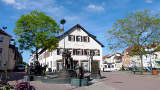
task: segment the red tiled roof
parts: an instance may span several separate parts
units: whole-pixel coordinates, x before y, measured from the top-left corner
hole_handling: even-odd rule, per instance
[[[103,60],[110,56],[110,54],[105,55],[107,56],[103,56]]]
[[[0,34],[2,34],[10,37],[12,36],[8,34],[1,29],[0,30]]]

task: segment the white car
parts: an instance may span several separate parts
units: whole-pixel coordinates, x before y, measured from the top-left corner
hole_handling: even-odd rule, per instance
[[[104,73],[105,72],[108,72],[115,71],[115,68],[103,68]]]

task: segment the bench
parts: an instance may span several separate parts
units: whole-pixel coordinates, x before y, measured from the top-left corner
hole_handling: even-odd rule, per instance
[[[141,67],[138,67],[134,70],[131,71],[135,74],[137,72],[142,72],[142,71]]]

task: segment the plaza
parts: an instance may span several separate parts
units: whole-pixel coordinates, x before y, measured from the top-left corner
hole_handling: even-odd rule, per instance
[[[29,82],[37,89],[35,90],[159,90],[160,76],[149,75],[151,74],[145,71],[143,75],[141,75],[138,73],[135,74],[135,75],[129,71],[120,71],[116,72],[102,72],[103,79],[96,79],[92,80],[89,86],[78,87],[72,86],[69,84],[55,84],[43,83],[39,81],[33,81]],[[10,84],[14,85],[15,81],[10,81]],[[19,79],[19,83],[20,82],[24,79]]]

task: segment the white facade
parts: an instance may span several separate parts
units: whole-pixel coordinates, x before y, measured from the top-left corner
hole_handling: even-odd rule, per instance
[[[105,56],[104,55],[103,62],[103,71],[104,69],[113,71],[114,70],[120,70],[120,69],[122,66],[122,59],[121,54],[117,53],[116,54]]]
[[[160,52],[155,52],[155,53],[143,55],[142,57],[143,67],[146,69],[148,69],[149,66],[150,68],[152,63],[152,68],[160,68]],[[131,67],[135,65],[138,67],[141,67],[141,61],[139,56],[128,56],[127,60],[130,61],[130,65],[129,63],[128,67]],[[128,55],[125,55],[122,57],[126,57]]]
[[[95,38],[95,37],[92,36],[79,25],[77,25],[68,31],[67,30],[67,34],[63,34],[65,37],[59,40],[59,44],[58,49],[55,50],[51,52],[44,51],[40,56],[39,54],[39,62],[43,65],[47,64],[48,66],[49,69],[50,67],[53,71],[57,71],[63,67],[61,67],[62,61],[62,54],[58,55],[59,50],[60,52],[64,52],[60,50],[63,50],[65,44],[65,49],[69,49],[67,50],[71,51],[71,55],[74,61],[78,63],[77,64],[81,65],[81,63],[84,67],[84,69],[89,70],[90,66],[90,55],[84,55],[86,54],[86,50],[89,54],[90,50],[95,50],[95,51],[97,55],[93,56],[93,60],[96,61],[98,61],[99,65],[99,69],[100,68],[102,61],[102,49],[103,45],[98,42]],[[69,37],[73,37],[72,38],[70,42]],[[80,41],[76,41],[78,40],[79,37]],[[83,37],[83,41],[82,39]],[[84,39],[85,37],[85,41]]]
[[[160,52],[156,52],[153,54],[148,54],[143,56],[143,66],[146,67],[150,67],[152,63],[152,68],[160,68],[160,56]],[[158,61],[159,63],[155,62]]]

